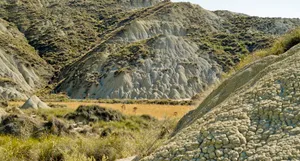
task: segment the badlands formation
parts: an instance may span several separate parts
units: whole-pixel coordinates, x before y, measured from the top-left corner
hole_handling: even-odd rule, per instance
[[[263,18],[225,11],[208,11],[199,6],[188,3],[174,3],[167,1],[153,0],[27,0],[0,0],[1,35],[0,59],[1,63],[0,74],[0,90],[3,97],[11,99],[25,99],[34,94],[65,93],[73,99],[89,98],[94,99],[104,98],[153,99],[189,99],[197,94],[207,90],[210,86],[219,82],[222,74],[228,71],[240,61],[242,57],[252,52],[269,46],[275,38],[300,25],[300,19],[276,18]],[[13,30],[14,34],[10,34]]]
[[[224,11],[212,12],[204,9],[197,5],[193,5],[188,3],[179,3],[163,2],[144,10],[138,11],[137,16],[134,15],[123,21],[116,26],[119,26],[112,31],[106,39],[83,57],[69,66],[63,69],[60,75],[61,83],[56,87],[55,92],[66,92],[70,97],[79,99],[84,98],[122,98],[141,99],[189,99],[199,93],[207,90],[209,86],[213,85],[219,82],[223,72],[226,72],[239,61],[244,54],[266,47],[272,42],[273,38],[282,34],[300,25],[299,19],[284,19],[251,17],[246,15],[233,13]]]
[[[39,57],[38,53],[28,43],[24,35],[19,31],[15,25],[4,20],[0,18],[0,98],[8,99],[25,99],[33,92],[37,89],[43,87],[43,84],[51,77],[52,73],[52,67],[46,63],[43,59]]]
[[[300,104],[300,44],[288,51],[284,55],[267,57],[248,66],[224,82],[213,92],[206,99],[196,110],[192,111],[183,118],[179,123],[173,137],[163,146],[158,149],[152,154],[141,160],[145,161],[186,160],[229,160],[298,160],[300,156],[299,146],[300,140],[300,124],[299,120]]]

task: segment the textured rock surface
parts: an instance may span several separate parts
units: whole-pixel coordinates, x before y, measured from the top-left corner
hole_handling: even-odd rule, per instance
[[[25,99],[36,89],[42,86],[45,82],[52,74],[52,69],[45,61],[41,59],[35,51],[28,43],[26,39],[23,34],[18,31],[17,27],[12,24],[0,19],[0,97],[7,98],[18,98]]]
[[[190,43],[182,38],[171,35],[157,39],[155,43],[151,44],[152,49],[151,54],[156,55],[153,59],[145,59],[138,67],[134,67],[116,76],[116,72],[119,70],[116,65],[110,66],[111,70],[107,71],[107,76],[102,78],[98,82],[97,78],[103,69],[103,65],[101,61],[105,56],[96,59],[100,59],[97,62],[93,56],[83,68],[84,69],[88,68],[89,71],[85,73],[88,78],[76,77],[68,77],[68,80],[64,82],[61,88],[67,88],[67,93],[73,98],[84,98],[88,92],[90,98],[146,98],[150,99],[167,98],[172,98],[176,99],[185,98],[190,98],[198,92],[204,90],[205,86],[215,83],[220,78],[216,75],[222,73],[221,72],[216,63],[208,58],[209,56],[205,54],[198,56],[197,53],[198,48],[196,44]],[[82,82],[82,79],[89,79],[90,76],[90,80]],[[74,74],[77,74],[78,70],[73,70]],[[95,70],[93,73],[89,73],[89,72]]]
[[[151,155],[142,160],[150,160],[158,161],[163,160],[298,160],[300,156],[299,146],[300,138],[300,122],[299,118],[300,102],[299,98],[300,88],[300,44],[283,55],[268,57],[247,67],[226,81],[207,98],[196,110],[191,112],[181,120],[173,137],[163,146]]]
[[[38,97],[34,95],[35,96],[30,97],[21,107],[21,109],[32,109],[30,108],[35,109],[46,109],[50,108],[47,104],[41,101]]]
[[[267,41],[265,37],[269,37],[272,34],[281,34],[294,27],[300,24],[298,19],[291,20],[285,19],[269,19],[265,18],[251,17],[244,15],[224,12],[220,11],[215,13],[205,10],[199,6],[186,3],[161,3],[139,13],[140,17],[136,18],[91,51],[84,57],[63,70],[60,76],[63,81],[55,90],[55,92],[65,92],[73,98],[127,98],[138,99],[142,98],[153,99],[169,98],[174,99],[187,99],[193,97],[194,95],[207,89],[207,87],[218,82],[221,74],[236,62],[239,61],[239,57],[243,52],[241,48],[234,51],[220,53],[209,46],[209,43],[219,44],[221,48],[227,44],[235,46],[223,50],[230,50],[241,44],[253,44],[245,46],[244,50],[252,51],[258,48],[260,44],[254,43]],[[266,27],[268,23],[277,27],[270,32]],[[252,42],[237,42],[245,39],[256,39]],[[216,34],[209,39],[211,33]],[[283,23],[288,20],[290,23]],[[230,36],[234,35],[231,39]]]

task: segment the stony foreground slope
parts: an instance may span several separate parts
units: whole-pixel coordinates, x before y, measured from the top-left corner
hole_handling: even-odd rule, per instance
[[[42,87],[51,76],[53,71],[52,67],[45,62],[28,43],[26,39],[23,34],[19,31],[15,25],[7,22],[0,18],[0,98],[12,98],[25,99],[31,94],[38,88]]]
[[[63,69],[60,75],[60,80],[64,80],[56,87],[55,92],[62,92],[66,93],[73,98],[126,98],[139,99],[143,98],[150,99],[185,99],[190,98],[200,92],[205,91],[207,87],[218,82],[223,72],[227,71],[239,61],[243,54],[247,54],[255,50],[268,46],[274,37],[300,25],[299,19],[279,19],[251,17],[245,15],[232,13],[223,11],[213,12],[208,11],[197,5],[193,5],[188,3],[178,3],[164,2],[137,12],[132,18],[127,19],[124,23],[119,23],[119,27],[114,30],[99,44],[81,59]]]
[[[299,146],[300,138],[300,132],[299,115],[300,107],[299,103],[300,89],[299,83],[300,77],[300,45],[298,45],[281,56],[274,56],[268,57],[247,67],[223,83],[195,110],[186,115],[180,122],[174,135],[166,145],[160,148],[150,156],[143,159],[144,161],[149,160],[220,160],[298,160],[300,156]]]

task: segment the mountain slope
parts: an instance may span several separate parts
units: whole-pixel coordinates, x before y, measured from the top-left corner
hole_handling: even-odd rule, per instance
[[[49,65],[42,59],[39,56],[35,51],[28,43],[26,39],[22,33],[20,33],[14,24],[9,23],[0,18],[0,97],[7,98],[18,98],[25,99],[37,89],[42,87],[51,76],[53,70],[51,66]]]
[[[143,160],[168,160],[172,159],[183,160],[191,160],[195,159],[206,160],[210,159],[225,160],[289,160],[298,159],[300,155],[298,148],[298,142],[300,141],[299,124],[299,80],[300,45],[298,45],[282,55],[267,57],[250,65],[234,75],[223,83],[215,91],[211,93],[201,105],[195,110],[191,112],[182,119],[178,125],[175,135],[166,145],[160,148],[150,156]]]
[[[242,56],[255,50],[267,47],[272,41],[274,37],[283,33],[300,25],[300,19],[280,19],[251,17],[244,15],[221,11],[215,12],[211,12],[204,9],[197,5],[193,5],[188,3],[176,3],[164,2],[140,11],[138,16],[123,24],[119,24],[120,27],[108,36],[92,50],[79,60],[63,69],[60,75],[60,80],[64,80],[56,87],[55,92],[64,92],[73,98],[138,98],[158,99],[162,98],[181,99],[190,98],[196,94],[207,89],[207,87],[219,81],[222,73],[227,71],[238,62]],[[276,26],[272,32],[267,29],[270,25]]]
[[[230,70],[245,55],[262,48],[268,47],[274,38],[300,25],[300,19],[263,18],[255,17],[223,11],[210,12],[197,5],[186,3],[173,3],[166,1],[152,0],[49,0],[2,0],[0,4],[0,17],[9,22],[14,23],[25,36],[29,43],[45,61],[51,65],[55,70],[51,83],[60,83],[53,91],[57,93],[61,92],[66,93],[73,98],[137,98],[159,99],[163,98],[180,99],[190,98],[203,91],[209,86],[218,82],[222,74]]]
[[[113,29],[118,21],[122,21],[123,18],[134,13],[136,9],[153,5],[159,2],[159,0],[88,0],[90,1],[82,0],[28,0],[24,1],[20,0],[4,0],[0,2],[0,17],[8,21],[16,24],[22,33],[24,33],[29,42],[35,49],[39,51],[40,56],[58,70],[65,65],[72,62],[81,56],[95,45],[109,30]]]

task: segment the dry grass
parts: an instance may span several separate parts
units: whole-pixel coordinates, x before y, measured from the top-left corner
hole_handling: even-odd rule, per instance
[[[135,155],[145,156],[146,155],[167,140],[168,133],[161,134],[163,131],[172,130],[176,124],[176,120],[165,120],[161,121],[153,120],[146,120],[141,117],[133,116],[126,120],[119,122],[98,122],[93,125],[93,129],[98,130],[110,128],[113,132],[106,137],[85,135],[68,135],[60,136],[48,135],[38,138],[21,138],[10,136],[0,135],[0,160],[3,161],[78,161],[112,161],[120,158],[124,158]]]
[[[195,108],[194,106],[182,105],[167,105],[147,104],[125,104],[126,109],[124,110],[123,111],[121,106],[124,104],[111,104],[103,103],[83,102],[46,102],[49,104],[65,105],[69,108],[74,109],[78,108],[81,105],[98,105],[102,107],[118,110],[127,115],[141,115],[146,114],[154,117],[158,119],[173,118],[180,118],[186,114],[186,113]],[[12,106],[20,106],[25,103],[23,102],[10,102],[9,104]],[[134,111],[134,107],[138,107],[136,111]]]

